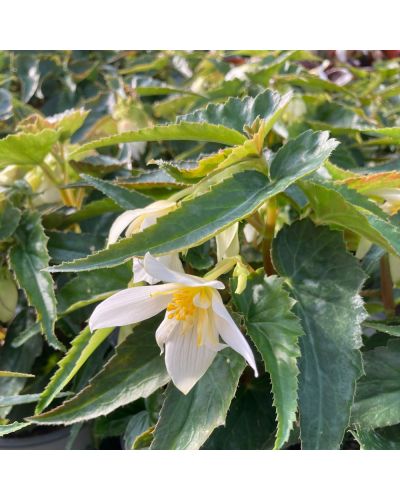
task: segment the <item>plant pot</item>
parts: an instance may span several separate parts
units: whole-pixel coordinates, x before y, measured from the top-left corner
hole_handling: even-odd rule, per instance
[[[0,438],[0,450],[65,450],[70,436],[70,428],[66,427],[64,428],[58,428],[45,433],[28,436],[14,437],[8,437]],[[89,426],[83,426],[73,444],[72,449],[77,450],[88,449],[92,442]]]

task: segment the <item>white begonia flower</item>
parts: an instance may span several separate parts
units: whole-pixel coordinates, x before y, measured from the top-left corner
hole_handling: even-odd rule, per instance
[[[126,230],[127,237],[140,232],[156,223],[157,219],[165,215],[176,208],[176,202],[165,200],[160,200],[150,204],[145,208],[129,210],[121,214],[113,223],[110,230],[108,240],[108,245],[115,243],[121,234]],[[143,264],[143,259],[134,257],[133,262],[134,283],[138,283],[144,281],[152,285],[160,281],[148,274],[145,270]],[[168,267],[182,273],[183,269],[178,252],[172,252],[168,254],[156,258],[161,262]]]
[[[224,285],[219,281],[192,276],[169,268],[147,253],[144,259],[145,272],[157,279],[166,283],[158,285],[135,287],[121,291],[110,297],[97,306],[89,320],[89,326],[92,331],[101,328],[137,323],[156,315],[166,308],[165,317],[156,332],[156,340],[162,352],[165,348],[165,361],[167,370],[174,384],[182,393],[187,394],[208,369],[218,352],[228,345],[242,356],[254,370],[256,377],[258,374],[252,350],[222,302],[218,289],[223,289]],[[220,343],[219,337],[226,343]]]

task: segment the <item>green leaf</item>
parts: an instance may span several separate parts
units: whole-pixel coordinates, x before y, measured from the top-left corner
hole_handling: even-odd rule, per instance
[[[287,278],[292,293],[297,302],[294,311],[301,320],[305,335],[300,338],[301,356],[300,360],[299,395],[300,423],[302,444],[304,449],[335,449],[339,447],[350,418],[350,410],[353,400],[356,381],[362,373],[361,356],[359,350],[361,343],[361,323],[366,316],[359,292],[365,276],[356,259],[346,252],[342,234],[324,227],[315,227],[311,221],[305,219],[282,229],[274,240],[272,254],[275,267],[281,276]]]
[[[146,411],[141,411],[131,417],[126,428],[123,438],[124,445],[124,449],[128,450],[133,449],[136,439],[146,431],[151,425],[151,421],[149,413]]]
[[[245,450],[272,449],[274,445],[276,429],[276,414],[272,402],[272,396],[266,389],[268,382],[265,376],[254,380],[254,378],[251,383],[240,385],[229,409],[225,426],[216,428],[202,448],[208,450]]]
[[[99,329],[92,334],[88,326],[80,332],[80,334],[71,341],[71,347],[65,356],[58,363],[58,370],[55,372],[50,381],[38,399],[38,404],[34,413],[40,413],[45,409],[76,374],[91,355],[104,340],[110,335],[114,328],[109,328]]]
[[[233,299],[236,306],[244,316],[247,333],[251,338],[262,356],[266,369],[271,378],[278,423],[275,445],[276,449],[281,448],[288,439],[296,417],[297,406],[298,376],[297,358],[300,356],[299,337],[304,334],[299,320],[291,310],[294,302],[283,287],[283,280],[275,276],[266,277],[263,272],[259,272],[249,277],[245,291],[239,295],[234,294]]]
[[[47,231],[47,235],[49,239],[47,246],[52,263],[59,263],[69,259],[81,258],[98,249],[104,246],[104,237],[96,234],[86,233],[77,233],[70,231],[63,232],[59,231]]]
[[[14,406],[19,405],[29,404],[38,401],[40,397],[40,393],[36,394],[27,394],[7,396],[0,396],[0,407]],[[54,397],[64,397],[72,393],[60,393]]]
[[[159,219],[157,223],[140,233],[119,241],[108,248],[86,258],[52,267],[51,272],[81,271],[115,266],[135,256],[144,256],[147,251],[155,255],[181,250],[198,245],[212,237],[235,222],[248,216],[264,203],[268,198],[280,193],[296,181],[315,170],[325,160],[336,145],[336,141],[328,139],[328,134],[308,131],[281,148],[271,164],[271,181],[259,171],[251,170],[240,172],[207,190],[203,195],[184,201],[178,209]],[[304,151],[299,145],[304,143]]]
[[[110,199],[104,198],[105,199],[96,200],[91,202],[84,206],[79,210],[66,216],[62,222],[62,226],[69,226],[72,224],[96,217],[100,216],[106,213],[113,212],[118,213],[122,211],[119,205]]]
[[[247,96],[242,99],[230,97],[225,103],[219,104],[208,104],[207,107],[196,110],[188,114],[177,117],[177,123],[188,122],[205,122],[217,125],[221,125],[242,132],[245,125],[250,126],[254,121],[258,117],[266,123],[266,134],[271,128],[280,115],[290,98],[290,94],[282,98],[276,91],[267,90],[254,97]]]
[[[127,162],[122,161],[110,156],[102,155],[93,155],[81,159],[80,161],[72,160],[69,162],[71,166],[74,170],[80,174],[83,173],[87,173],[93,175],[104,174],[112,172],[119,169],[126,168]]]
[[[12,96],[10,92],[9,92],[3,88],[0,88],[0,120],[6,120],[10,118],[12,116],[13,108]]]
[[[386,333],[393,336],[400,337],[400,325],[395,325],[374,321],[364,321],[363,326],[371,328],[373,328],[378,331]]]
[[[397,145],[400,141],[400,127],[385,127],[383,128],[367,128],[363,129],[363,133],[374,136],[381,137],[381,136],[386,137],[394,141],[391,142]]]
[[[169,378],[165,368],[164,360],[155,341],[154,334],[160,320],[153,318],[135,327],[134,333],[130,335],[117,347],[115,355],[110,359],[101,372],[96,375],[84,389],[73,398],[67,401],[61,406],[30,419],[33,422],[45,425],[64,424],[69,424],[98,417],[102,415],[106,415],[117,408],[132,402],[142,397],[146,397],[168,382]]]
[[[10,202],[6,201],[5,202],[0,213],[0,240],[3,240],[12,236],[18,226],[21,216],[21,211],[17,208],[13,206]]]
[[[161,125],[118,134],[89,142],[79,147],[71,153],[70,158],[77,158],[83,153],[95,149],[123,143],[151,141],[167,141],[182,140],[211,142],[229,145],[241,144],[247,139],[244,135],[235,130],[230,129],[221,125],[217,125],[205,123],[195,123],[183,122],[177,124]]]
[[[148,450],[153,440],[154,425],[145,431],[141,434],[136,437],[133,443],[133,449],[136,450],[144,450],[144,449]]]
[[[165,171],[157,169],[149,172],[145,172],[136,176],[116,178],[115,182],[117,185],[121,185],[129,189],[142,190],[147,190],[157,188],[164,188],[179,189],[180,187],[184,187],[188,184],[177,180],[170,175]]]
[[[152,226],[137,234],[119,241],[106,249],[86,258],[52,267],[51,271],[81,271],[115,266],[135,256],[144,256],[147,251],[156,255],[197,245],[210,238],[225,227],[253,212],[269,196],[284,189],[275,183],[270,185],[266,176],[258,172],[254,171],[239,174],[216,186],[206,194],[182,203],[181,207],[161,218]]]
[[[198,100],[197,96],[187,95],[180,95],[176,96],[171,96],[167,98],[154,103],[153,108],[153,112],[156,118],[161,118],[171,121],[175,120],[177,114],[184,112],[192,108]]]
[[[378,347],[363,354],[365,374],[360,380],[357,385],[356,397],[352,411],[352,423],[364,429],[372,429],[378,427],[384,427],[400,423],[400,379],[399,375],[400,369],[400,339],[393,339],[388,342],[386,346],[382,347]]]
[[[28,340],[37,335],[40,334],[41,328],[39,324],[37,323],[32,323],[26,328],[22,329],[15,337],[12,342],[12,347],[16,348],[21,346],[27,342]]]
[[[240,376],[244,370],[245,364],[243,358],[230,349],[225,349],[218,354],[211,366],[199,381],[187,395],[183,395],[171,382],[167,388],[165,401],[160,413],[160,417],[155,430],[154,439],[150,448],[158,450],[189,449],[199,449],[211,434],[216,427],[224,424],[229,407],[234,396]]]
[[[323,128],[331,131],[338,135],[347,135],[353,132],[358,132],[362,130],[362,128],[369,125],[360,109],[353,107],[343,105],[336,102],[326,102],[317,108],[315,115],[311,119],[306,121],[314,128],[319,129]]]
[[[215,264],[215,260],[210,254],[211,247],[210,242],[206,242],[198,246],[190,249],[189,249],[184,258],[185,262],[190,265],[193,269],[200,270],[205,270],[211,268]]]
[[[26,103],[32,98],[36,91],[38,87],[40,79],[39,63],[39,59],[28,54],[19,54],[16,60],[16,67],[17,75],[21,83],[21,100]]]
[[[0,168],[5,166],[14,164],[19,165],[36,165],[41,163],[49,152],[58,139],[59,133],[53,130],[47,129],[35,134],[23,133],[9,135],[5,138],[0,140]]]
[[[26,328],[28,322],[27,315],[27,310],[20,312],[13,321],[8,328],[5,343],[0,349],[0,370],[3,372],[13,372],[26,373],[31,371],[34,364],[42,349],[42,338],[38,336],[30,339],[20,347],[14,348],[13,343],[20,331]],[[1,396],[11,396],[19,394],[23,389],[27,381],[27,378],[13,377],[0,377],[0,392]],[[0,409],[0,418],[5,418],[11,410],[11,407]]]
[[[129,421],[131,416],[131,412],[128,406],[127,408],[120,408],[110,414],[106,416],[98,417],[93,423],[93,435],[96,444],[100,441],[105,438],[112,437],[121,437],[124,433]],[[82,425],[83,422],[79,423],[73,425]]]
[[[298,86],[307,90],[311,90],[322,91],[326,91],[331,93],[346,94],[352,97],[357,97],[350,91],[345,86],[341,86],[329,80],[323,79],[316,75],[309,73],[303,73],[298,75],[296,74],[288,74],[276,75],[275,79],[280,83],[286,83],[292,86]]]
[[[64,350],[64,346],[58,341],[55,335],[54,330],[55,321],[57,316],[57,309],[53,282],[51,276],[47,271],[43,270],[49,264],[49,258],[46,247],[47,241],[40,219],[39,213],[35,212],[25,212],[22,216],[21,221],[15,235],[17,242],[12,248],[10,252],[10,261],[20,286],[24,289],[30,304],[34,306],[37,312],[38,321],[41,323],[42,332],[49,344],[56,349]]]
[[[280,53],[277,57],[271,58],[273,60],[267,64],[257,65],[260,68],[256,70],[258,71],[248,73],[249,79],[253,82],[260,85],[267,86],[272,76],[279,72],[279,71],[286,62],[291,59],[297,54],[301,51],[284,51],[281,55]]]
[[[187,89],[166,84],[165,82],[149,77],[136,77],[132,79],[132,85],[135,89],[135,93],[140,96],[154,96],[159,95],[178,94],[182,94],[191,95],[197,97],[203,97],[199,94],[191,91]]]
[[[87,111],[82,108],[79,109],[73,109],[67,110],[62,113],[55,115],[51,116],[51,123],[55,124],[56,128],[60,133],[60,140],[64,141],[70,137],[82,126],[86,119],[90,111]]]
[[[18,303],[18,290],[15,282],[11,274],[7,268],[3,267],[4,268],[0,268],[0,322],[7,323],[11,321],[14,317],[17,309]]]
[[[8,371],[0,371],[0,377],[22,378],[33,378],[34,376],[35,375],[25,373]]]
[[[225,148],[209,156],[200,156],[197,160],[173,161],[156,160],[155,162],[160,168],[164,169],[177,181],[185,184],[198,182],[198,179],[219,168],[223,168],[222,165],[230,154],[238,149],[242,150],[244,149],[247,154],[247,149],[246,145],[251,141],[247,141],[242,145],[238,146],[235,148]],[[246,154],[241,158],[239,160],[248,155]]]
[[[111,273],[106,269],[100,269],[93,271],[81,273],[76,277],[67,282],[60,290],[57,295],[58,305],[59,312],[64,314],[76,308],[78,304],[91,303],[91,299],[95,299],[94,302],[98,301],[97,297],[112,292],[127,288],[129,282],[132,278],[132,266],[130,261],[120,266],[115,267]]]
[[[299,178],[299,172],[303,172],[310,173],[320,167],[329,156],[333,149],[337,148],[338,142],[334,139],[329,139],[329,132],[313,132],[309,130],[301,134],[295,139],[290,140],[278,150],[271,163],[270,170],[270,176],[272,180],[279,180],[288,177],[294,177]]]
[[[13,422],[12,424],[2,425],[0,425],[0,437],[17,431],[21,429],[30,425],[32,425],[28,422]]]
[[[362,195],[343,185],[335,185],[313,179],[312,181],[302,182],[301,187],[305,193],[315,213],[315,221],[319,224],[332,225],[351,230],[392,253],[400,254],[400,229],[389,221],[387,216],[379,207]]]
[[[123,208],[127,210],[138,208],[142,208],[150,204],[153,200],[151,198],[133,190],[126,189],[111,182],[100,179],[84,174],[80,176],[88,183],[114,201]]]
[[[357,428],[353,433],[355,438],[360,444],[362,450],[400,450],[400,425],[371,430],[369,429]]]

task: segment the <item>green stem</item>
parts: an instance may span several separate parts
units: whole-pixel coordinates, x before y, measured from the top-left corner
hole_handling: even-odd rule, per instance
[[[69,206],[73,206],[73,203],[69,196],[69,193],[60,189],[60,184],[58,180],[55,176],[51,169],[51,168],[44,160],[40,165],[45,174],[53,184],[57,187],[60,192],[60,194],[64,203],[65,204]]]
[[[393,284],[390,272],[389,261],[388,255],[386,254],[380,259],[381,283],[381,296],[384,308],[386,313],[389,318],[395,315],[395,304],[393,296]]]
[[[40,164],[40,166],[45,174],[54,185],[59,188],[59,182],[52,171],[50,166],[44,161]]]

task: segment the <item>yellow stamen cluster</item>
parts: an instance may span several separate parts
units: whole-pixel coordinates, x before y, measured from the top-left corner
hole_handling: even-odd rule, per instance
[[[194,297],[199,293],[199,289],[196,287],[191,288],[189,287],[180,289],[175,292],[172,297],[172,301],[168,304],[167,309],[169,312],[168,319],[184,320],[194,315],[196,307],[193,303]]]

